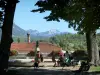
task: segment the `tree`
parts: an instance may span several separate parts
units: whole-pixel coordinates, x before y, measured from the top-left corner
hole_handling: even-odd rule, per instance
[[[86,36],[79,34],[60,34],[56,35],[52,37],[50,37],[50,43],[55,44],[61,47],[62,47],[63,50],[68,50],[70,51],[73,50],[71,51],[76,50],[87,50],[86,47],[86,39],[84,37]]]
[[[100,1],[90,0],[57,0],[59,1],[55,0],[39,0],[35,5],[39,6],[38,7],[38,9],[32,10],[32,12],[36,12],[40,11],[38,12],[42,13],[46,11],[51,11],[50,15],[45,17],[46,20],[49,21],[60,21],[60,19],[62,19],[68,22],[69,23],[69,27],[73,27],[76,30],[83,33],[86,33],[87,45],[88,52],[89,62],[90,60],[93,64],[98,65],[99,63],[99,54],[97,45],[96,40],[96,34],[95,36],[96,32],[95,34],[96,28],[97,30],[100,26],[100,19],[99,21],[100,15]]]
[[[0,6],[3,8],[4,8],[4,13],[3,11],[4,15],[3,24],[1,28],[2,30],[2,34],[0,46],[0,75],[4,75],[5,70],[3,70],[8,68],[8,61],[10,52],[10,48],[12,41],[13,43],[12,36],[12,31],[13,21],[14,15],[16,4],[18,1],[19,0],[12,0],[14,1],[6,0],[0,0],[0,3],[4,2],[4,6]]]
[[[3,19],[4,13],[4,9],[6,2],[6,0],[0,0],[0,9],[1,7],[0,12],[0,27],[2,25],[3,21],[4,17]]]
[[[20,38],[19,39],[18,37],[17,42],[20,43]]]
[[[35,55],[35,62],[39,61],[38,60],[37,53],[37,49],[39,49],[39,41],[36,41],[35,52],[34,51]]]

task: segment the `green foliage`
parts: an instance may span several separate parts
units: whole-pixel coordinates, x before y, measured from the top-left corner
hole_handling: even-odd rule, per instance
[[[43,37],[31,37],[31,40],[29,41],[33,42],[37,41],[37,40],[41,42],[49,42],[49,38]],[[27,42],[27,38],[22,36],[17,36],[19,37],[15,36],[17,37],[13,37],[13,41],[16,42],[18,42],[18,37],[20,40],[20,42]]]
[[[20,43],[20,38],[17,39],[18,43]]]
[[[40,0],[34,5],[38,6],[38,8],[34,10],[31,11],[34,12],[38,12],[42,13],[46,11],[50,11],[50,12],[49,16],[47,16],[44,18],[48,21],[60,21],[60,19],[62,19],[68,22],[69,23],[69,27],[73,27],[76,30],[85,32],[90,31],[94,31],[100,27],[100,19],[99,21],[100,15],[100,1],[90,0],[58,0],[60,1],[54,0]]]
[[[76,50],[73,54],[74,57],[78,57],[77,56],[79,57],[80,56],[87,56],[87,52],[83,50]]]
[[[18,51],[16,50],[11,50],[10,52],[10,56],[17,56],[18,55]]]
[[[13,2],[11,3],[16,2],[20,2],[17,0],[12,0],[14,1],[6,0],[0,0],[0,25],[2,25],[4,20],[5,8],[8,2]]]
[[[63,50],[69,50],[67,51],[73,50],[71,51],[76,50],[87,50],[86,47],[86,42],[85,35],[75,34],[60,34],[62,35],[57,35],[53,37],[50,38],[50,42],[59,46],[62,47]]]
[[[59,51],[53,51],[49,54],[47,55],[49,56],[53,56],[58,57],[59,55]]]
[[[89,72],[100,72],[100,66],[94,67],[96,66],[91,66]]]
[[[4,15],[4,9],[6,2],[5,0],[0,0],[0,26],[3,22],[4,18],[3,19]]]
[[[20,39],[20,42],[28,42],[26,41],[27,39],[27,38],[19,36],[19,37],[13,37],[13,41],[16,42],[18,42],[18,38]]]
[[[34,51],[30,51],[27,55],[28,56],[35,56],[35,52]]]
[[[82,50],[77,50],[73,53],[72,54],[72,55],[75,59],[80,60],[88,60],[88,56],[86,51]]]
[[[39,41],[37,38],[36,42],[38,40],[40,43],[41,42],[49,42],[53,44],[55,44],[63,48],[63,50],[70,50],[68,51],[73,50],[87,50],[86,43],[85,35],[77,34],[73,34],[67,33],[69,34],[63,34],[54,36],[49,38],[45,38],[39,39]],[[97,37],[97,41],[99,48],[100,51],[100,35],[98,32]],[[19,37],[20,38],[20,42],[27,42],[24,40],[28,39],[24,37]],[[13,38],[14,42],[17,42],[18,37],[14,37]],[[33,42],[35,42],[35,40],[34,40],[35,38],[30,38],[34,41]]]
[[[39,42],[37,40],[36,43],[36,49],[39,45]]]
[[[63,48],[63,50],[69,50],[67,51],[73,50],[71,51],[76,50],[87,50],[86,39],[85,40],[85,35],[77,34],[60,34],[62,35],[57,35],[53,37],[52,36],[49,40],[51,41],[49,42],[57,45]],[[100,49],[100,33],[98,33],[97,36],[97,40],[99,51]]]

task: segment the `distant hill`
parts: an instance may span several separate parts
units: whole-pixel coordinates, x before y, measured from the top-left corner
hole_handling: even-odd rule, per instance
[[[12,36],[17,39],[18,38],[25,38],[26,40],[27,36],[27,33],[29,33],[31,38],[40,39],[48,38],[57,34],[64,34],[68,32],[60,32],[60,31],[55,29],[43,32],[39,32],[38,30],[34,30],[30,29],[29,30],[25,30],[21,28],[14,23],[13,25],[13,29]],[[0,31],[0,37],[1,35],[1,29]]]
[[[36,30],[35,30],[30,29],[26,31],[29,33],[31,33],[29,34],[33,36],[44,37],[49,37],[53,36],[57,34],[58,34],[62,33],[58,30],[51,30],[43,32],[40,32]]]
[[[21,28],[15,24],[13,26],[13,36],[26,36],[27,33],[29,33],[31,37],[49,37],[53,36],[57,34],[64,34],[68,32],[60,32],[60,31],[55,29],[43,32],[39,32],[38,30],[34,30],[30,29],[29,30],[25,30]]]
[[[24,36],[25,37],[27,32],[26,31],[15,24],[13,26],[13,34],[12,32],[13,36],[13,37],[18,36]]]

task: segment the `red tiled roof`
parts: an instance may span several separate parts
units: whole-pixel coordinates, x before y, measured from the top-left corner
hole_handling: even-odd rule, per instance
[[[36,43],[34,42],[32,43],[12,43],[11,46],[10,50],[17,50],[19,52],[25,52],[34,51],[35,49],[35,47]],[[55,45],[49,43],[43,42],[39,42],[39,47],[41,52],[46,53],[48,53],[49,51],[49,53],[53,51],[54,49],[54,51],[58,51],[62,49],[61,48]]]

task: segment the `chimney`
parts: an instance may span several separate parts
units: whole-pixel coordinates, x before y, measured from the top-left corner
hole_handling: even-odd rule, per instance
[[[27,42],[30,43],[30,35],[31,34],[27,33]]]

